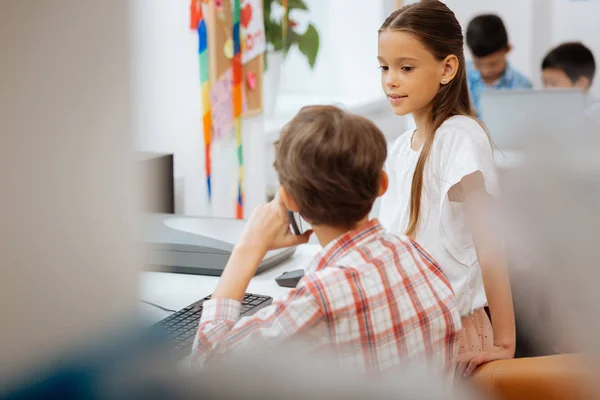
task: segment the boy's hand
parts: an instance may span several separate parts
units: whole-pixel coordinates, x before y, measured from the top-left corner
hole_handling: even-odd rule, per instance
[[[263,252],[307,243],[313,231],[308,231],[301,235],[296,235],[291,232],[289,228],[289,220],[286,208],[278,193],[275,198],[270,203],[262,205],[256,208],[249,220],[239,243],[239,246],[247,248],[254,248]]]
[[[287,211],[281,199],[277,196],[272,202],[258,207],[253,213],[247,224],[240,240],[233,252],[213,294],[213,298],[226,298],[241,301],[252,277],[255,273],[260,263],[267,251],[307,243],[313,231],[308,231],[302,235],[297,236],[290,232]]]

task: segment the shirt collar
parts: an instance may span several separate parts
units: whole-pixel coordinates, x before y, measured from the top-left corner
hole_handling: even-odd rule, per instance
[[[514,71],[510,63],[507,60],[506,66],[504,71],[492,87],[501,87],[512,80],[513,71]],[[480,85],[487,86],[478,70],[475,68],[474,63],[470,60],[469,65],[470,69],[476,73],[476,78]]]
[[[349,252],[379,237],[385,232],[385,228],[381,224],[378,219],[374,219],[356,229],[347,232],[331,242],[320,251],[313,259],[306,271],[306,275],[318,271],[335,262]]]
[[[509,62],[506,62],[506,66],[504,71],[503,73],[497,81],[494,86],[499,86],[501,87],[506,84],[511,82],[513,79],[513,70]]]

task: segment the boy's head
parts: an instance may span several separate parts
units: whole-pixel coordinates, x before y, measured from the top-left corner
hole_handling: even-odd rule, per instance
[[[480,73],[484,81],[491,84],[501,77],[506,68],[506,57],[511,49],[506,28],[502,20],[499,16],[492,14],[480,15],[471,20],[467,27],[466,38],[466,42],[472,54],[474,66]]]
[[[585,91],[590,89],[595,73],[595,62],[593,54],[589,48],[578,42],[568,42],[560,45],[549,52],[544,59],[542,63],[542,78],[544,87],[549,88],[579,88]]]
[[[387,144],[383,134],[372,122],[363,117],[346,112],[334,106],[310,106],[304,108],[284,127],[276,144],[276,154],[274,166],[285,194],[281,197],[289,210],[298,212],[312,225],[351,229],[368,216],[377,197],[383,194],[387,188],[387,176],[383,170],[387,154]]]

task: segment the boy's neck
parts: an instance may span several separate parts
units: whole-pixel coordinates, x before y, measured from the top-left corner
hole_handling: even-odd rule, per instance
[[[483,78],[484,84],[488,87],[492,87],[499,81],[503,74],[501,74],[501,75],[491,80],[489,78],[488,80],[484,79]]]
[[[339,237],[349,232],[357,229],[363,226],[369,222],[368,216],[362,220],[357,223],[354,227],[348,228],[339,228],[330,226],[322,225],[316,225],[312,226],[313,231],[319,242],[323,248]]]
[[[508,62],[506,62],[502,71],[500,74],[493,78],[484,79],[482,76],[482,79],[484,83],[487,87],[492,87],[498,83],[506,73],[506,72],[508,68]]]

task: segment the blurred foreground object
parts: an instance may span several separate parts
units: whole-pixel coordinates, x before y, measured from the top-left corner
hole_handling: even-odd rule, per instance
[[[0,298],[2,302],[0,309],[0,388],[30,379],[55,364],[56,360],[104,338],[105,333],[125,329],[137,312],[136,295],[139,277],[138,263],[133,244],[138,227],[135,210],[136,194],[131,153],[131,94],[129,2],[124,0],[82,1],[76,0],[21,0],[0,2],[0,180],[0,254],[1,260]]]
[[[584,400],[594,399],[593,390],[589,383],[592,373],[593,364],[586,364],[584,359],[579,355],[557,355],[550,356],[497,361],[481,366],[474,375],[471,381],[480,391],[483,400]]]
[[[598,288],[600,276],[600,247],[597,242],[600,237],[600,131],[581,120],[569,130],[558,129],[542,119],[530,122],[535,132],[520,143],[519,151],[524,162],[520,167],[503,174],[503,220],[509,261],[517,324],[517,356],[549,355],[564,353],[580,353],[579,358],[547,358],[507,362],[488,367],[495,369],[495,378],[520,375],[519,370],[525,368],[522,382],[517,379],[512,385],[534,385],[539,379],[557,380],[578,385],[573,388],[572,397],[564,397],[565,392],[556,387],[555,398],[595,398],[598,391],[598,373],[593,360],[598,360],[600,345],[597,340],[600,329],[600,292]],[[530,368],[539,369],[540,375],[536,375]],[[584,397],[582,388],[591,391]]]

